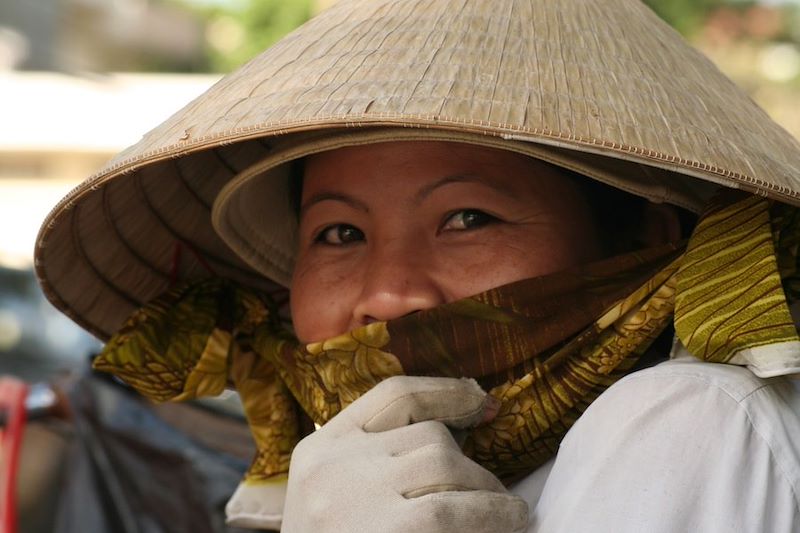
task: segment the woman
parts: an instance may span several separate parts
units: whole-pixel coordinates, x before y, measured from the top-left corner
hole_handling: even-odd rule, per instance
[[[609,256],[587,198],[580,181],[549,165],[513,152],[453,143],[398,141],[335,149],[305,159],[296,266],[291,284],[293,327],[303,342],[321,341],[373,323],[387,321],[463,299],[510,283],[561,271]],[[394,389],[378,388],[355,402],[320,431],[306,439],[295,455],[290,472],[288,531],[323,531],[334,525],[348,531],[389,530],[515,531],[526,525],[528,503],[510,496],[496,478],[465,457],[442,424],[461,427],[491,420],[499,408],[471,382],[415,378],[393,383]],[[643,248],[680,240],[678,216],[661,206],[647,203],[641,215],[635,211],[636,200],[622,197],[616,203],[616,208],[631,208],[624,229],[635,227],[639,234],[630,239]],[[318,494],[323,511],[317,515],[306,510],[306,494]],[[536,495],[526,489],[518,493],[535,505]],[[378,517],[358,502],[367,502],[381,510]],[[386,419],[379,430],[373,427],[378,417]],[[331,301],[319,306],[320,294]],[[358,426],[373,426],[365,435]],[[408,421],[426,422],[407,427]],[[364,474],[374,469],[378,476]]]
[[[121,155],[62,202],[44,224],[37,246],[37,270],[49,299],[89,330],[112,341],[95,365],[116,373],[160,401],[221,392],[229,379],[241,393],[260,453],[227,509],[234,523],[296,531],[556,531],[797,530],[799,395],[785,377],[800,369],[800,343],[791,319],[797,227],[794,209],[779,202],[798,203],[799,144],[639,2],[401,1],[342,1],[224,80]],[[671,361],[646,368],[668,356],[657,339],[674,320],[677,337]],[[702,215],[687,243],[682,242],[681,208]],[[285,295],[278,287],[290,287],[292,334],[279,323]],[[313,434],[295,413],[296,405],[323,428]],[[759,194],[715,194],[721,186]]]

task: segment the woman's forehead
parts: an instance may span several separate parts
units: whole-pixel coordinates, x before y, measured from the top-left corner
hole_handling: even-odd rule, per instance
[[[539,160],[514,152],[494,148],[454,142],[430,141],[395,141],[345,147],[312,155],[305,160],[304,173],[305,186],[312,182],[330,187],[337,186],[361,185],[376,181],[393,183],[398,180],[420,182],[451,177],[472,178],[476,177],[486,180],[514,181],[518,179],[527,180],[532,177],[564,178],[564,174],[555,167]]]

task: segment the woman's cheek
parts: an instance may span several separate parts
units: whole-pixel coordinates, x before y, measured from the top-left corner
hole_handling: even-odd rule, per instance
[[[444,267],[437,277],[448,285],[445,290],[451,300],[467,297],[499,286],[529,278],[545,275],[575,266],[581,262],[575,249],[563,240],[559,234],[543,235],[519,232],[498,232],[488,236],[483,243],[468,246],[452,247],[441,256],[438,264]]]
[[[314,342],[335,336],[347,330],[352,310],[351,302],[356,294],[353,284],[352,270],[349,263],[313,256],[299,256],[294,272],[291,285],[291,313],[296,336],[303,342]]]

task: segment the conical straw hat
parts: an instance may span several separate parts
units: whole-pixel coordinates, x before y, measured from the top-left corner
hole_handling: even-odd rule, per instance
[[[340,144],[416,138],[445,138],[515,149],[571,167],[654,200],[697,208],[710,184],[736,187],[800,206],[800,146],[715,67],[638,0],[342,0],[227,77],[119,155],[60,202],[43,223],[36,247],[36,269],[45,292],[55,305],[100,338],[110,336],[132,310],[165,290],[174,280],[220,275],[272,292],[287,282],[292,262],[292,219],[287,210],[285,161]],[[211,225],[211,209],[224,241]],[[257,200],[258,218],[248,198]],[[265,233],[256,244],[247,239]]]

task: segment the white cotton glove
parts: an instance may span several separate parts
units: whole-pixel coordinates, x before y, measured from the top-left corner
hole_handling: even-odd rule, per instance
[[[280,530],[287,482],[283,479],[278,481],[270,481],[258,483],[251,483],[241,482],[225,507],[226,519],[227,524],[235,527],[268,530]]]
[[[340,413],[319,430],[301,441],[292,454],[282,533],[387,533],[417,531],[428,532],[510,533],[524,531],[527,525],[528,508],[524,500],[509,493],[495,476],[463,455],[448,428],[461,429],[472,427],[493,414],[496,407],[474,380],[399,376],[383,381]]]

